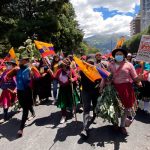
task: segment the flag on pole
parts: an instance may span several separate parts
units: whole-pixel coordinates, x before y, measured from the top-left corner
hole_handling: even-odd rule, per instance
[[[97,67],[86,62],[81,60],[78,58],[74,56],[74,58],[73,56],[74,60],[80,69],[91,81],[96,82],[94,81],[100,79],[104,78],[104,79],[108,77],[110,74],[109,72],[101,68],[97,68]]]
[[[42,57],[45,57],[50,55],[54,55],[55,54],[53,44],[43,42],[35,40],[34,41],[34,42],[37,48],[41,54]]]
[[[9,60],[14,59],[15,60],[17,65],[19,64],[18,59],[16,55],[13,47],[9,50],[9,51],[7,55],[4,59],[4,61],[11,61]]]
[[[123,35],[117,42],[115,49],[116,48],[121,48],[123,45],[126,39]]]
[[[64,58],[64,54],[62,50],[60,51],[60,55],[63,59]]]

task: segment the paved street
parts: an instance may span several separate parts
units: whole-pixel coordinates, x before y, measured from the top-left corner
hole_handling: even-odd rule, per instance
[[[47,101],[42,105],[35,107],[36,114],[36,118],[32,120],[27,122],[23,137],[19,139],[16,138],[16,134],[19,127],[21,117],[21,113],[15,114],[10,121],[0,126],[0,150],[93,150],[91,149],[98,150],[100,149],[105,150],[150,150],[150,117],[144,115],[140,113],[138,113],[135,120],[132,125],[128,130],[130,135],[126,138],[112,130],[112,126],[108,123],[103,123],[102,119],[99,118],[96,120],[97,124],[91,125],[90,133],[90,137],[87,141],[83,141],[80,137],[80,133],[82,129],[82,114],[77,114],[78,120],[77,124],[73,119],[68,120],[64,125],[59,125],[60,113],[59,109],[55,106],[51,105],[51,101]],[[0,114],[2,114],[2,109],[0,109]]]

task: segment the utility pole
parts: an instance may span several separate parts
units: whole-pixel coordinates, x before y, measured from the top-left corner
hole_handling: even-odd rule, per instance
[[[112,51],[112,37],[111,40],[111,46],[110,50]]]

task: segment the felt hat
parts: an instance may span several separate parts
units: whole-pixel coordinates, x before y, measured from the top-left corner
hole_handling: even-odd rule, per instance
[[[115,54],[119,51],[121,51],[124,55],[126,59],[127,55],[127,51],[121,48],[116,48],[118,49],[114,49],[112,52],[112,56],[115,57]]]
[[[12,65],[17,65],[16,60],[14,59],[10,59],[9,61],[5,61],[6,65],[8,63],[14,64]]]
[[[95,55],[95,57],[99,55],[101,56],[103,55],[99,52],[98,51]]]
[[[21,54],[20,53],[19,60],[29,60],[30,59],[29,55],[25,52]]]

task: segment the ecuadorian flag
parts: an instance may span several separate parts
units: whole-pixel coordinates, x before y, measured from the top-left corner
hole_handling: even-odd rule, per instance
[[[95,82],[96,80],[104,78],[104,79],[108,77],[109,77],[110,73],[107,71],[101,68],[97,68],[97,67],[86,62],[81,60],[78,58],[74,56],[74,60],[80,69],[91,81]]]
[[[11,61],[9,60],[14,59],[15,60],[17,65],[19,64],[18,60],[13,47],[9,50],[9,51],[7,55],[4,59],[4,61]]]
[[[37,48],[41,54],[42,57],[45,57],[50,55],[54,55],[55,54],[53,44],[51,44],[39,41],[35,40],[34,42]]]

